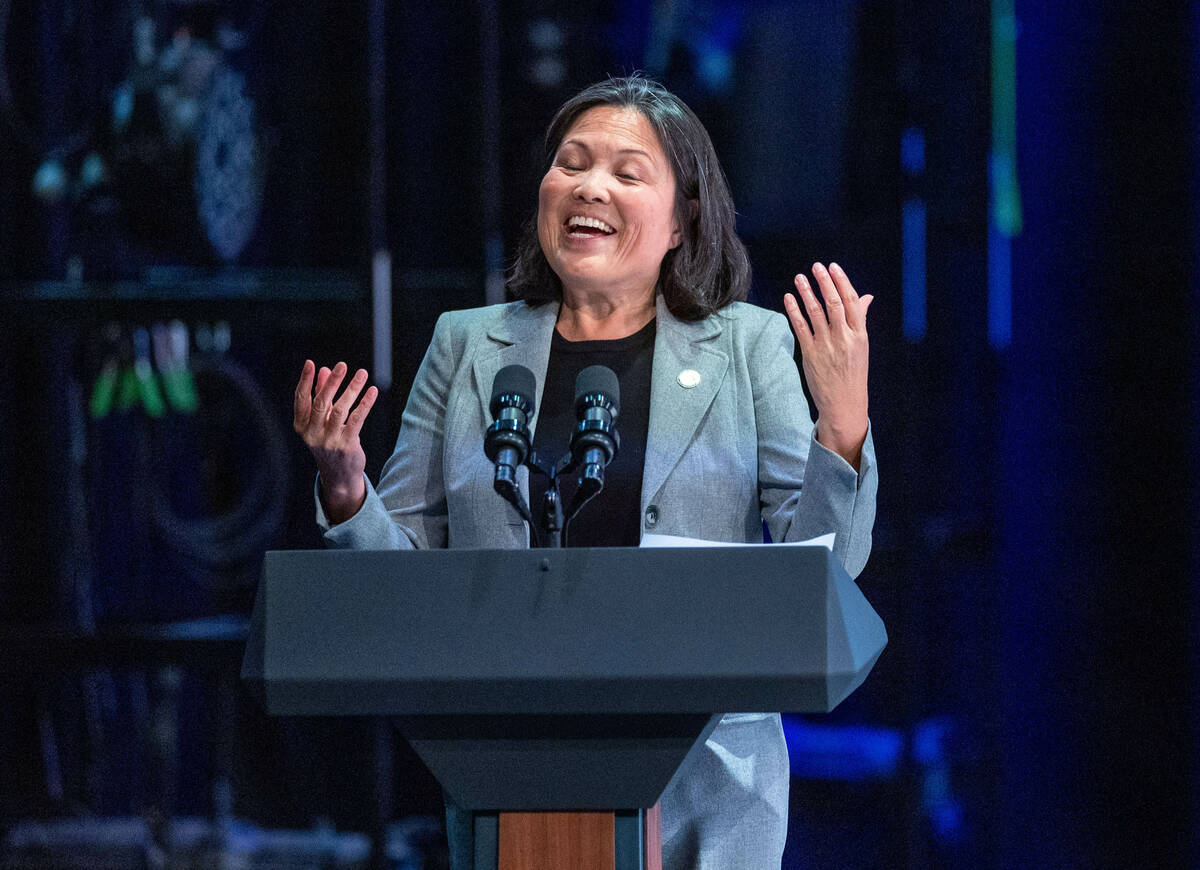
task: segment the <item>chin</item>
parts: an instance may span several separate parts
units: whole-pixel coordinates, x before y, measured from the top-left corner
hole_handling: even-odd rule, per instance
[[[585,283],[590,284],[595,283],[602,284],[610,281],[615,277],[609,269],[598,263],[590,264],[586,262],[564,263],[560,261],[559,267],[554,270],[564,284],[571,283],[576,284]]]

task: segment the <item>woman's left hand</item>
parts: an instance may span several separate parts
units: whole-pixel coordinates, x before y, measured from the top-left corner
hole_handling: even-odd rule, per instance
[[[805,275],[796,275],[795,284],[809,322],[805,320],[795,296],[785,295],[785,308],[801,349],[803,368],[808,386],[818,412],[817,441],[844,457],[857,471],[868,426],[868,391],[867,384],[869,348],[865,319],[873,295],[859,297],[845,272],[835,263],[827,269],[817,262],[812,269],[825,304],[824,311]]]

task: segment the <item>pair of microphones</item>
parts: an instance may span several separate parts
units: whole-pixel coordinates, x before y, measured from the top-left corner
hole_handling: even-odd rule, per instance
[[[518,468],[527,463],[533,471],[545,474],[549,479],[543,513],[543,531],[549,534],[548,545],[557,547],[561,542],[558,535],[586,503],[603,489],[605,469],[618,452],[620,440],[615,423],[619,412],[619,384],[616,374],[608,367],[596,365],[583,369],[576,378],[574,406],[577,418],[568,452],[556,461],[546,463],[531,455],[531,439],[528,425],[535,412],[536,378],[527,367],[511,365],[500,370],[494,379],[489,409],[494,420],[485,432],[484,453],[495,465],[493,489],[513,505],[530,526],[536,540],[537,534],[532,515],[520,492],[516,475]],[[578,487],[564,520],[558,501],[557,482],[559,474],[579,468]]]

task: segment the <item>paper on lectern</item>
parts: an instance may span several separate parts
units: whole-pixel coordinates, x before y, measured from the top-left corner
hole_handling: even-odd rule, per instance
[[[640,547],[704,547],[747,546],[761,546],[761,544],[735,543],[715,541],[686,537],[658,534],[643,534]],[[769,546],[822,546],[832,552],[836,533],[831,532],[803,541],[778,544],[772,544]]]

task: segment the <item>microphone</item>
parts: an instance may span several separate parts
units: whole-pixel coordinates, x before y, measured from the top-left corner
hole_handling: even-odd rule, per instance
[[[604,487],[604,469],[618,453],[619,437],[614,424],[619,413],[619,384],[616,374],[608,367],[596,365],[585,369],[577,376],[575,394],[575,408],[578,421],[570,445],[573,462],[582,466],[579,480],[580,490],[578,494],[590,498]]]
[[[530,450],[530,437],[528,422],[533,413],[536,381],[532,372],[524,366],[510,365],[500,370],[495,376],[489,409],[495,421],[486,430],[484,445],[485,455],[495,463],[494,489],[511,502],[519,494],[516,489],[516,471],[524,462]]]

